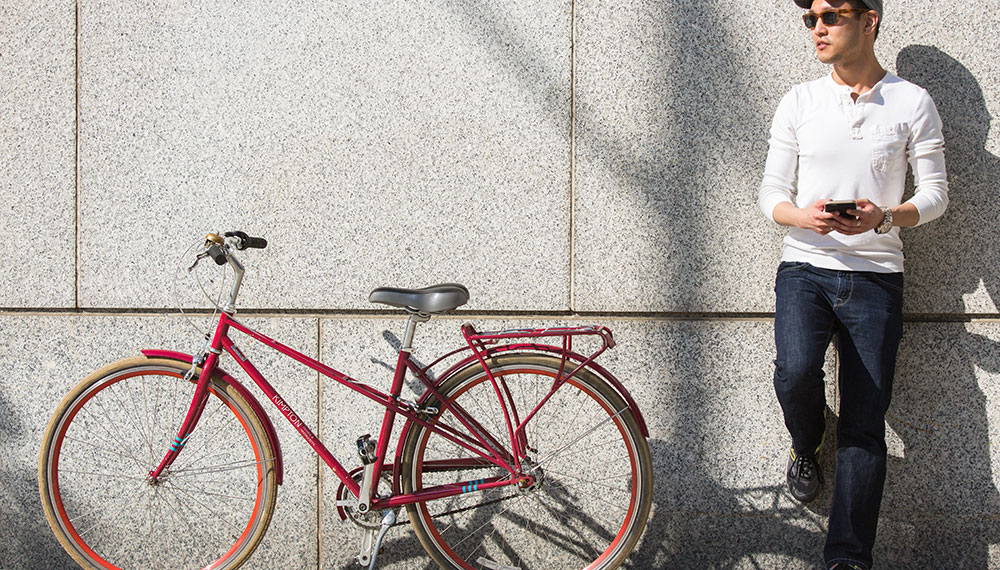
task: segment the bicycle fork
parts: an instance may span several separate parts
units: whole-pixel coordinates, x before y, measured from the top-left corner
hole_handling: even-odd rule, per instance
[[[158,484],[163,472],[171,466],[182,451],[201,416],[208,398],[208,385],[218,356],[221,352],[210,350],[207,358],[200,356],[194,358],[191,367],[185,375],[183,381],[191,381],[198,366],[204,362],[195,390],[191,405],[181,426],[160,463],[156,468],[148,473],[147,480],[151,486]]]

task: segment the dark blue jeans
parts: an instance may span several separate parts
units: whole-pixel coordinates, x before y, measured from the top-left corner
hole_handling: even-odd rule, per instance
[[[804,263],[782,262],[776,277],[775,337],[777,353],[775,364],[774,385],[796,453],[813,453],[823,442],[826,408],[823,367],[826,351],[832,339],[836,337],[840,402],[835,475],[827,540],[824,552],[826,563],[849,562],[870,568],[886,471],[885,416],[890,400],[897,351],[902,332],[903,277],[901,273],[878,273],[826,270]]]

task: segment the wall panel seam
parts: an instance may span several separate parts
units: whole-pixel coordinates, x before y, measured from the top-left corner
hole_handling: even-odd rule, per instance
[[[554,319],[575,320],[589,319],[602,320],[654,321],[728,321],[773,320],[774,312],[684,312],[588,311],[579,312],[563,311],[489,311],[467,312],[459,311],[436,316],[434,320],[500,320],[507,319],[550,320]],[[101,309],[89,308],[85,310],[69,309],[55,309],[43,307],[27,308],[0,308],[0,317],[85,317],[90,318],[113,317],[158,317],[181,316],[176,309],[153,309],[149,308],[131,309],[123,308]],[[399,319],[401,314],[395,312],[364,310],[348,310],[326,311],[309,309],[300,311],[264,310],[245,309],[239,312],[243,317],[289,319],[347,320],[358,319]],[[977,323],[1000,322],[1000,313],[904,313],[903,318],[904,323]],[[185,310],[186,314],[202,316],[209,313]]]
[[[74,5],[74,154],[74,243],[73,247],[74,267],[74,307],[80,309],[80,211],[81,207],[80,194],[80,78],[81,74],[80,51],[80,5],[79,0]]]
[[[576,168],[576,0],[571,0],[570,21],[570,90],[569,169],[569,301],[568,305],[571,311],[575,311],[576,306],[575,299],[575,200]]]

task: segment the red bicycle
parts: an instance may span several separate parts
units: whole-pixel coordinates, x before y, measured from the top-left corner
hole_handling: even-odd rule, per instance
[[[417,324],[467,303],[470,294],[462,285],[446,284],[415,290],[379,288],[368,299],[405,310],[409,315],[390,390],[386,394],[255,331],[233,318],[244,271],[236,251],[267,246],[265,240],[234,231],[222,237],[210,233],[191,267],[206,258],[233,269],[236,277],[203,353],[191,355],[161,350],[144,350],[140,356],[113,363],[89,375],[64,398],[48,424],[40,454],[39,487],[47,519],[63,547],[84,568],[237,568],[248,559],[267,531],[284,472],[277,434],[261,403],[240,382],[217,365],[222,352],[228,353],[339,478],[338,509],[363,529],[358,562],[373,569],[384,536],[402,507],[428,555],[443,568],[482,569],[610,569],[620,567],[639,540],[649,514],[654,480],[645,423],[634,400],[620,382],[594,360],[614,343],[610,329],[594,326],[479,332],[470,323],[460,327],[466,344],[423,367],[410,356]],[[386,407],[378,439],[364,436],[357,441],[360,466],[350,471],[336,459],[230,338],[236,330]],[[413,401],[400,397],[407,371],[423,384],[425,392]],[[595,338],[598,348],[588,355],[573,351],[573,340]],[[394,451],[389,450],[396,417],[404,419]],[[459,361],[436,375],[430,370],[447,359]]]

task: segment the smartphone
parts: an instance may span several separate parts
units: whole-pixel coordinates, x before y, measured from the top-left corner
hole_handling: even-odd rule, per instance
[[[854,218],[854,216],[849,215],[845,212],[849,209],[856,209],[857,207],[856,201],[852,200],[840,200],[836,201],[829,201],[824,206],[824,211],[837,213],[839,215],[846,217]]]

